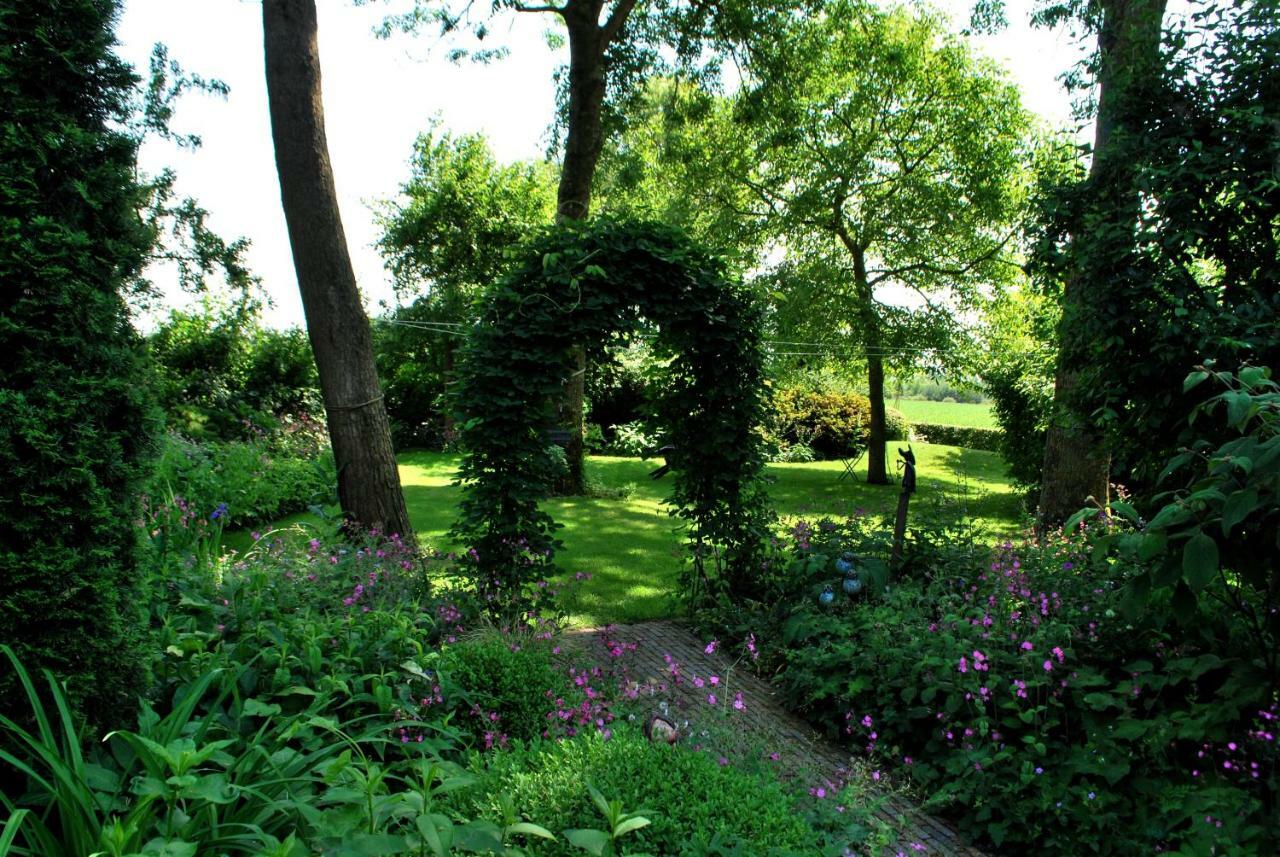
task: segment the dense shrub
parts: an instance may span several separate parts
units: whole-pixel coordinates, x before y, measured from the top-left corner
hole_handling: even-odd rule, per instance
[[[651,378],[658,372],[659,364],[652,351],[643,340],[638,340],[628,347],[608,349],[603,360],[592,361],[588,367],[585,382],[585,395],[590,420],[600,425],[607,439],[614,440],[614,427],[639,422],[647,416]]]
[[[913,423],[910,429],[914,437],[923,442],[961,447],[977,450],[998,451],[1002,448],[1003,433],[1000,429],[927,423]]]
[[[496,810],[496,794],[507,792],[520,810],[552,830],[581,826],[597,826],[596,815],[585,784],[590,783],[629,810],[644,809],[652,824],[637,832],[628,842],[633,849],[664,855],[694,854],[693,843],[720,831],[723,837],[744,839],[753,854],[818,854],[820,837],[796,811],[791,798],[776,784],[720,765],[713,755],[650,742],[634,730],[619,730],[611,739],[594,732],[560,743],[544,743],[484,757],[480,773],[482,794],[471,799],[467,809],[475,815],[490,815]],[[569,855],[578,853],[561,843],[539,848],[540,855]]]
[[[1011,477],[1033,506],[1039,491],[1046,431],[1052,409],[1054,390],[1054,359],[1057,353],[1057,327],[1061,314],[1056,298],[1024,289],[1003,294],[989,306],[981,337],[980,373],[983,385],[992,403],[992,411],[1001,430],[995,449],[1006,462]]]
[[[606,443],[603,450],[605,454],[632,457],[641,457],[652,453],[659,445],[656,437],[649,433],[642,422],[634,422],[615,426],[612,440]]]
[[[171,428],[194,438],[216,440],[243,439],[262,429],[274,429],[278,419],[288,414],[312,414],[320,412],[318,378],[307,334],[298,329],[279,331],[260,326],[252,308],[216,308],[208,304],[190,312],[174,311],[146,340],[155,370],[154,386]]]
[[[775,392],[769,422],[769,432],[784,448],[794,445],[806,445],[822,458],[837,458],[847,456],[851,450],[865,446],[870,433],[870,400],[859,394],[831,391],[817,391],[799,388],[785,388]],[[890,408],[886,410],[887,440],[907,439],[909,428],[906,418],[899,412]]]
[[[450,688],[459,692],[477,717],[471,722],[480,738],[490,745],[497,743],[505,744],[508,738],[527,740],[540,736],[547,730],[549,713],[555,708],[553,701],[567,690],[564,675],[552,666],[548,644],[542,641],[488,633],[462,640],[445,648],[438,667]]]
[[[0,639],[13,646],[29,668],[50,667],[67,685],[71,703],[101,722],[115,721],[130,710],[145,677],[140,658],[135,520],[140,467],[152,430],[138,340],[129,322],[124,296],[143,263],[152,237],[139,217],[134,142],[119,130],[127,122],[134,75],[111,51],[116,2],[73,0],[62,3],[6,4],[0,18],[0,174],[0,400],[0,469],[5,475],[0,493]],[[22,699],[11,669],[0,669],[0,710],[12,712]]]
[[[269,522],[316,505],[327,503],[334,494],[336,479],[333,459],[323,436],[323,428],[313,422],[291,423],[279,435],[247,441],[193,441],[171,433],[164,437],[155,467],[146,487],[151,502],[165,502],[170,497],[183,498],[193,514],[207,516],[220,509],[229,524],[245,527]]]
[[[46,712],[46,727],[25,733],[0,725],[0,739],[9,755],[0,764],[0,788],[19,787],[0,796],[0,805],[15,811],[15,854],[185,854],[420,853],[424,846],[420,816],[442,835],[490,837],[496,825],[430,816],[432,798],[460,784],[461,737],[450,724],[454,714],[422,704],[431,694],[431,681],[413,661],[430,662],[433,642],[459,630],[466,611],[454,602],[430,600],[418,556],[396,540],[374,538],[357,545],[277,538],[257,542],[243,557],[224,557],[204,549],[218,527],[185,521],[158,555],[152,613],[155,686],[135,721],[103,742],[90,742],[57,718],[60,689],[37,681],[32,703]],[[31,767],[29,777],[10,767],[17,760]]]
[[[918,571],[881,590],[878,566],[864,564],[869,594],[821,603],[818,593],[840,579],[831,562],[846,550],[873,558],[883,548],[874,531],[856,522],[797,524],[789,562],[771,568],[771,595],[746,613],[727,614],[740,634],[750,627],[791,700],[816,724],[914,781],[937,807],[953,810],[963,831],[999,846],[1064,853],[1134,853],[1153,850],[1268,852],[1275,849],[1277,777],[1276,700],[1251,637],[1247,613],[1236,613],[1227,598],[1205,600],[1182,621],[1175,620],[1167,593],[1131,612],[1126,585],[1140,569],[1093,559],[1096,550],[1081,538],[983,551],[961,538],[936,538],[916,560]]]
[[[458,323],[458,318],[428,298],[421,298],[381,317],[373,327],[373,341],[376,365],[383,392],[394,445],[398,450],[409,448],[442,449],[449,440],[449,425],[442,399],[460,339],[447,325]]]

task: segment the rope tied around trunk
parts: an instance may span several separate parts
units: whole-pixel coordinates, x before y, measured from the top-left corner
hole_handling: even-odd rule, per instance
[[[337,411],[353,411],[360,410],[375,404],[383,400],[384,395],[380,392],[377,396],[362,403],[350,405],[325,405],[326,411],[331,413]]]

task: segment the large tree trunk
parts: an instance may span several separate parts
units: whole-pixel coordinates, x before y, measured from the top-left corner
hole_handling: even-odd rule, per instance
[[[1093,209],[1103,216],[1089,227],[1096,230],[1114,229],[1113,235],[1126,236],[1136,220],[1139,197],[1132,183],[1131,166],[1113,153],[1112,136],[1125,121],[1129,102],[1159,73],[1160,43],[1166,0],[1103,0],[1103,23],[1099,33],[1099,97],[1094,149],[1088,180]],[[1109,457],[1103,436],[1087,415],[1073,413],[1073,396],[1080,386],[1084,349],[1092,343],[1081,343],[1075,333],[1075,320],[1088,311],[1097,291],[1108,286],[1082,267],[1077,249],[1076,269],[1065,284],[1055,385],[1054,416],[1047,432],[1038,519],[1039,529],[1055,527],[1084,506],[1090,498],[1104,504],[1109,498]]]
[[[338,474],[338,496],[349,526],[397,533],[411,541],[412,533],[399,480],[385,408],[375,366],[369,322],[362,306],[340,217],[324,128],[315,0],[263,0],[263,17],[266,75],[271,125],[284,211],[311,345],[314,352]]]
[[[879,485],[888,484],[886,453],[887,437],[886,408],[884,394],[884,372],[883,357],[878,348],[869,344],[866,355],[868,370],[868,386],[871,415],[867,457],[868,463],[867,483]]]
[[[570,59],[568,90],[568,111],[564,158],[557,196],[557,222],[585,219],[589,215],[593,177],[603,146],[602,110],[606,89],[606,71],[604,67],[604,51],[607,46],[606,35],[599,25],[599,3],[589,1],[567,3],[564,18],[569,37]]]
[[[885,398],[883,347],[880,326],[874,310],[874,294],[868,279],[865,248],[841,230],[840,237],[853,259],[854,267],[854,285],[863,307],[862,332],[868,371],[868,396],[871,410],[867,454],[868,467],[867,484],[888,485],[886,453],[887,439],[887,424]]]
[[[592,182],[603,145],[602,113],[606,89],[605,48],[623,22],[630,7],[623,9],[615,27],[613,18],[604,28],[599,23],[601,0],[573,0],[565,5],[563,16],[567,28],[570,52],[568,116],[565,151],[557,197],[556,222],[586,219],[590,211]],[[567,473],[556,487],[557,493],[571,495],[585,493],[584,472],[585,350],[579,345],[573,350],[571,371],[565,387],[564,420],[570,434],[566,449]]]

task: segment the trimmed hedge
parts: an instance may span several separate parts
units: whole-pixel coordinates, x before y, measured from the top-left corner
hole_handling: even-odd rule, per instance
[[[68,699],[94,724],[107,727],[132,718],[146,675],[138,592],[137,493],[153,425],[138,337],[131,328],[123,293],[142,267],[152,238],[136,209],[141,197],[135,178],[135,144],[119,129],[127,123],[135,76],[112,52],[112,24],[120,4],[106,0],[70,0],[58,3],[6,3],[0,15],[0,229],[0,431],[0,578],[0,635],[33,674],[48,668],[65,686]],[[0,712],[16,715],[24,695],[12,670],[0,667]]]
[[[1001,429],[928,423],[915,423],[912,427],[913,438],[923,442],[961,447],[977,450],[999,452],[1004,433]]]

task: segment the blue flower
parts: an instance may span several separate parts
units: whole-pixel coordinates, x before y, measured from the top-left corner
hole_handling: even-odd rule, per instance
[[[210,517],[210,520],[218,520],[227,516],[228,510],[227,504],[224,502],[219,504]]]

